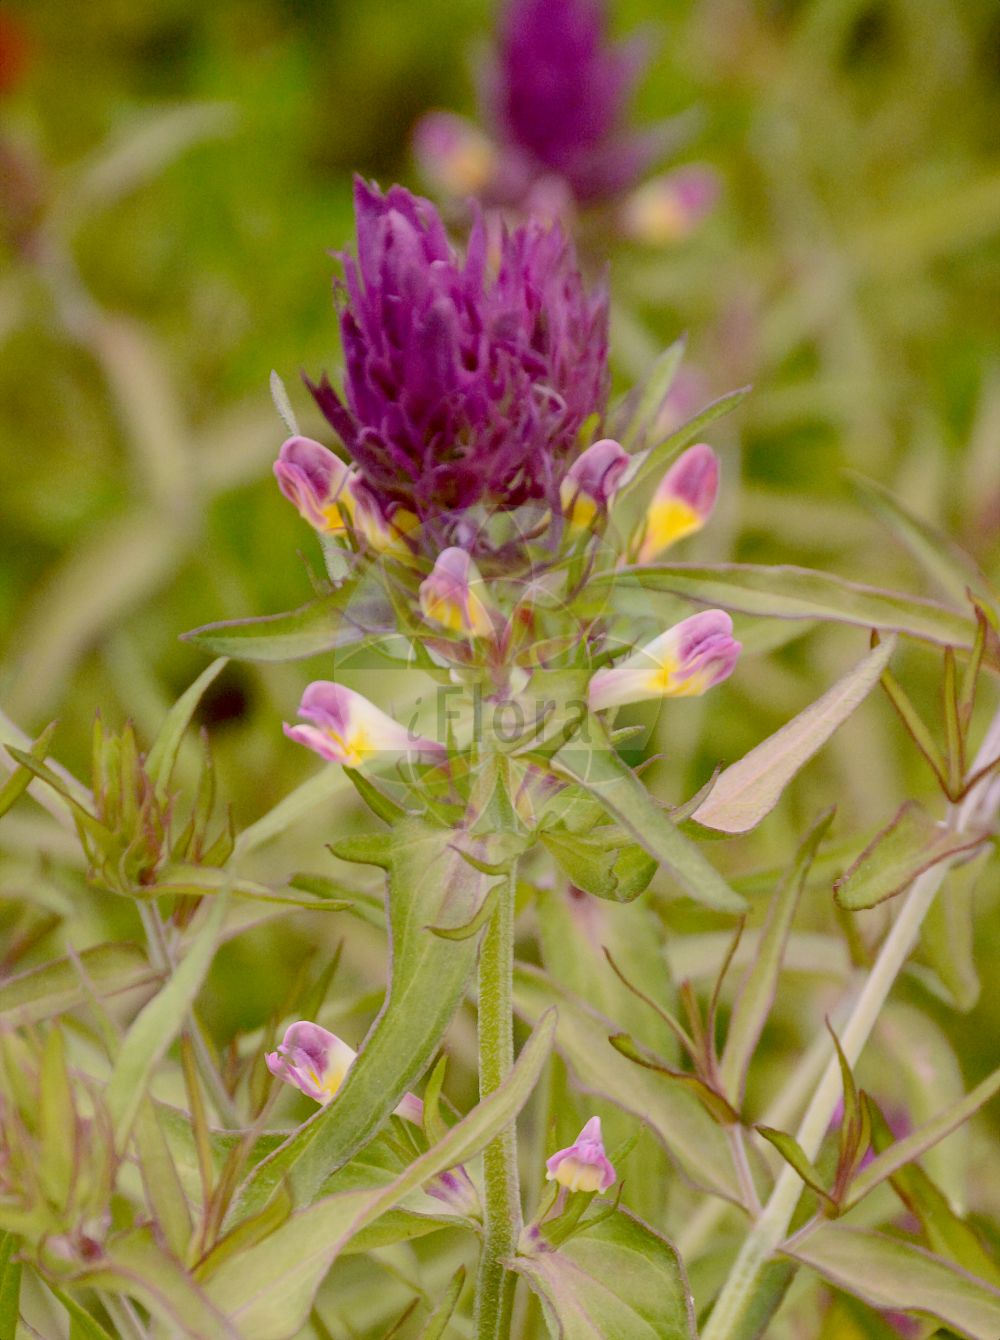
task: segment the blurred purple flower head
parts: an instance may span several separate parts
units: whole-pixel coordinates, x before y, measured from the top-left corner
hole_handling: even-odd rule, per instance
[[[491,116],[505,151],[506,192],[521,197],[532,180],[551,174],[564,178],[579,203],[591,203],[618,195],[633,185],[656,157],[660,136],[628,132],[625,114],[645,56],[640,43],[614,44],[608,40],[604,0],[508,0],[500,23],[497,58],[488,89]]]
[[[475,506],[513,508],[532,499],[557,507],[560,481],[577,450],[577,434],[589,415],[603,415],[608,391],[607,297],[603,290],[587,293],[571,245],[559,227],[530,222],[501,235],[494,275],[482,220],[474,224],[464,260],[452,249],[438,213],[430,203],[395,185],[386,193],[358,179],[355,188],[357,258],[345,254],[340,323],[345,363],[343,398],[325,379],[310,388],[328,421],[341,438],[362,478],[389,518],[399,508],[414,513],[434,546],[447,541],[462,513]]]

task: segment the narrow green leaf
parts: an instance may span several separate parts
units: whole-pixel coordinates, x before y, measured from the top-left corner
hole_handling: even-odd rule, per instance
[[[903,891],[922,872],[944,861],[949,861],[980,846],[989,839],[989,834],[981,831],[960,831],[935,822],[917,802],[909,801],[902,806],[888,826],[878,833],[853,864],[834,885],[835,897],[840,906],[852,911],[870,908]]]
[[[463,996],[476,964],[478,938],[450,942],[430,933],[427,921],[467,923],[481,905],[487,877],[471,869],[454,848],[452,830],[435,828],[416,820],[407,820],[381,839],[382,860],[389,863],[389,913],[392,949],[391,980],[386,1000],[336,1098],[312,1117],[249,1176],[233,1212],[238,1217],[259,1209],[287,1176],[298,1202],[310,1201],[324,1179],[368,1142],[430,1063]]]
[[[974,936],[974,904],[976,889],[980,879],[996,854],[991,845],[964,863],[949,871],[944,885],[928,911],[921,926],[920,949],[922,959],[934,970],[955,1008],[963,1013],[971,1010],[979,999],[981,987],[975,959]]]
[[[930,767],[943,791],[954,791],[950,784],[946,759],[931,732],[910,699],[894,676],[886,669],[881,678],[882,686],[907,731]]]
[[[894,649],[894,639],[890,639],[874,649],[823,695],[741,759],[725,769],[717,779],[708,796],[694,812],[693,819],[707,827],[730,833],[743,833],[755,827],[777,804],[786,786],[853,713],[876,685]]]
[[[69,958],[61,958],[0,982],[0,1021],[16,1026],[23,1026],[59,1015],[85,1002],[86,994],[75,965]],[[94,946],[80,952],[78,956],[90,982],[101,999],[109,998],[127,991],[150,986],[160,980],[160,974],[150,966],[144,953],[134,944],[114,943]]]
[[[193,1340],[246,1340],[242,1333],[212,1302],[187,1271],[163,1250],[156,1241],[152,1228],[143,1228],[112,1237],[107,1244],[101,1264],[77,1277],[81,1283],[134,1297],[160,1321],[165,1324],[166,1334],[189,1337]]]
[[[177,700],[170,709],[148,754],[146,761],[146,769],[154,784],[157,799],[162,803],[167,797],[170,780],[182,739],[205,692],[214,681],[227,663],[224,657],[213,661]]]
[[[329,911],[350,910],[353,906],[353,900],[321,896],[308,896],[307,890],[301,893],[275,888],[244,879],[237,879],[225,869],[199,865],[183,865],[179,863],[167,866],[159,873],[156,884],[148,886],[148,897],[167,895],[192,896],[213,896],[224,893],[231,893],[233,897],[297,908]]]
[[[950,1264],[934,1254],[901,1239],[841,1224],[824,1224],[786,1254],[813,1269],[830,1283],[876,1308],[910,1311],[929,1315],[969,1340],[995,1340],[1000,1334],[1000,1290]]]
[[[599,721],[591,715],[585,724],[589,745],[579,736],[560,749],[554,760],[555,770],[584,787],[648,854],[661,863],[691,897],[705,905],[729,912],[739,912],[745,909],[745,901],[732,891],[724,879],[697,847],[681,834],[635,774],[612,748]]]
[[[134,1138],[141,1175],[152,1214],[165,1243],[178,1260],[185,1262],[193,1231],[191,1216],[178,1171],[158,1119],[155,1104],[147,1097],[140,1106],[134,1126]]]
[[[789,1134],[764,1125],[754,1127],[760,1135],[773,1145],[809,1188],[819,1195],[824,1202],[832,1206],[834,1202],[824,1186],[821,1175],[794,1137]]]
[[[0,788],[0,818],[5,814],[28,788],[35,775],[32,770],[22,764],[17,767]],[[29,752],[32,758],[40,763],[44,762],[58,723],[53,721],[32,744]]]
[[[49,1288],[68,1313],[70,1320],[70,1340],[114,1340],[109,1334],[83,1306],[69,1294],[50,1284]],[[1,1336],[7,1333],[0,1331]]]
[[[293,611],[279,614],[211,623],[183,635],[183,640],[219,656],[266,662],[285,661],[305,658],[336,648],[359,644],[369,636],[369,630],[359,622],[362,611],[352,606],[353,586],[346,585]]]
[[[742,1106],[749,1063],[756,1049],[775,998],[779,976],[792,923],[814,859],[833,819],[833,810],[828,810],[819,817],[800,845],[793,864],[782,881],[771,903],[754,959],[741,984],[732,1010],[719,1072],[723,1091],[737,1109]]]
[[[957,1103],[951,1105],[931,1120],[878,1155],[856,1177],[850,1189],[850,1205],[855,1204],[883,1181],[892,1176],[896,1170],[922,1157],[924,1153],[965,1122],[1000,1090],[1000,1069],[997,1069]]]
[[[696,1340],[693,1300],[680,1257],[670,1243],[623,1208],[608,1215],[591,1207],[580,1231],[558,1249],[518,1255],[511,1264],[540,1297],[549,1331],[554,1340],[609,1340],[610,1336],[630,1340]]]
[[[648,450],[628,485],[628,492],[632,491],[652,475],[663,470],[680,450],[697,440],[704,429],[721,417],[731,412],[749,395],[751,387],[747,386],[726,394],[714,401],[662,441]]]
[[[479,907],[471,919],[462,925],[453,927],[439,926],[427,926],[428,931],[440,938],[453,941],[462,941],[477,935],[484,928],[491,918],[499,895],[504,886],[503,880],[486,891]],[[484,873],[493,874],[491,869]]]
[[[466,1271],[464,1266],[460,1266],[451,1280],[445,1293],[425,1325],[419,1334],[418,1340],[444,1340],[448,1325],[455,1311],[465,1283]]]
[[[194,1273],[199,1282],[204,1284],[218,1272],[225,1262],[236,1258],[272,1235],[291,1217],[294,1207],[291,1195],[286,1186],[282,1186],[261,1211],[240,1221],[236,1226],[216,1242],[212,1249],[199,1263]]]
[[[32,754],[8,744],[7,752],[36,778],[49,786],[67,802],[75,823],[102,849],[115,840],[107,827],[98,820],[78,797],[76,790],[51,768],[35,759]]]
[[[913,513],[884,486],[852,471],[847,471],[850,481],[861,501],[909,550],[945,595],[961,608],[968,604],[968,590],[989,603],[996,603],[997,597],[975,560],[934,526]]]
[[[717,1090],[696,1074],[679,1070],[665,1063],[640,1047],[627,1034],[617,1033],[608,1037],[611,1046],[628,1060],[660,1075],[668,1080],[688,1087],[714,1120],[724,1125],[736,1122],[740,1119],[732,1106]]]
[[[687,339],[682,336],[659,355],[644,382],[636,408],[619,439],[622,446],[628,451],[644,443],[646,436],[670,389],[684,356]]]
[[[369,809],[379,818],[391,825],[405,817],[405,810],[379,789],[371,779],[358,769],[344,768],[345,774]]]
[[[22,1269],[20,1261],[15,1259],[18,1243],[16,1237],[12,1233],[0,1232],[0,1336],[14,1338],[17,1329]]]
[[[271,370],[269,384],[273,404],[279,416],[282,420],[289,434],[294,436],[299,434],[298,423],[284,382],[276,370]]]
[[[337,840],[330,844],[330,852],[339,859],[351,863],[373,865],[386,870],[390,870],[392,840],[386,833],[364,833]]]
[[[551,1049],[555,1020],[551,1014],[541,1020],[521,1052],[508,1078],[387,1186],[347,1191],[326,1198],[292,1215],[285,1225],[263,1242],[226,1262],[207,1287],[210,1296],[238,1327],[243,1340],[283,1340],[303,1325],[323,1277],[350,1239],[436,1175],[470,1159],[517,1116],[533,1090]]]
[[[585,1090],[601,1095],[648,1126],[690,1182],[739,1205],[740,1193],[735,1180],[727,1137],[688,1088],[665,1081],[663,1077],[629,1062],[612,1048],[606,1039],[615,1031],[615,1024],[538,969],[522,966],[515,970],[515,1009],[531,1024],[555,1004],[558,1010],[556,1046]]]
[[[105,1091],[105,1101],[113,1123],[118,1147],[124,1149],[130,1130],[155,1068],[179,1032],[210,967],[226,911],[227,899],[223,895],[211,904],[207,918],[184,959],[165,986],[143,1009],[133,1022],[124,1039]]]
[[[953,1210],[947,1198],[927,1173],[917,1164],[911,1163],[893,1173],[890,1178],[893,1188],[904,1204],[921,1221],[932,1250],[993,1285],[1000,1288],[1000,1265],[985,1249],[976,1230]],[[887,1151],[895,1141],[895,1137],[874,1103],[869,1099],[873,1115],[873,1146],[879,1154]]]
[[[975,621],[926,599],[851,582],[826,572],[785,565],[723,564],[654,564],[595,575],[593,583],[607,582],[685,596],[705,605],[716,606],[753,615],[792,619],[819,619],[904,634],[921,640],[971,650],[976,636]]]
[[[544,830],[537,836],[575,886],[592,895],[619,902],[630,902],[644,891],[655,874],[658,863],[636,844],[628,842],[628,836],[620,826],[606,825],[604,835],[599,828],[586,835],[555,829]],[[617,840],[614,846],[607,839],[612,837]]]

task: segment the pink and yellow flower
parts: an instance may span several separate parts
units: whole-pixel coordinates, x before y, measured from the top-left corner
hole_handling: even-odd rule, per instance
[[[315,681],[305,689],[298,712],[312,724],[291,726],[285,723],[284,732],[291,739],[311,749],[325,759],[352,768],[359,768],[374,755],[384,752],[436,757],[443,753],[442,746],[431,740],[415,735],[356,691],[329,681]]]
[[[720,193],[719,178],[711,168],[692,165],[659,175],[640,185],[626,200],[622,209],[622,226],[627,235],[648,245],[661,246],[680,241],[688,237],[715,205]]]
[[[351,515],[351,507],[348,490],[350,470],[334,453],[317,441],[303,436],[292,436],[282,445],[274,470],[281,492],[295,505],[303,519],[321,533],[334,534],[343,532]]]
[[[722,610],[707,610],[691,616],[668,630],[619,664],[599,671],[590,681],[588,699],[592,712],[655,698],[699,696],[732,674],[742,646],[732,636],[732,619]]]
[[[419,600],[421,611],[426,619],[453,633],[474,637],[489,637],[493,632],[493,622],[483,595],[484,589],[481,575],[467,551],[458,547],[449,547],[440,553],[430,574],[419,586]]]
[[[572,1192],[606,1192],[616,1180],[616,1171],[606,1155],[603,1143],[600,1117],[592,1116],[585,1125],[572,1145],[556,1152],[546,1162],[547,1180],[554,1180]]]
[[[289,1026],[276,1050],[265,1055],[266,1064],[273,1075],[297,1088],[316,1102],[325,1105],[336,1096],[357,1056],[355,1050],[333,1033],[310,1021],[297,1021]],[[423,1106],[420,1099],[408,1092],[395,1110],[396,1114],[418,1124],[423,1120]]]
[[[630,462],[630,457],[617,441],[603,438],[585,450],[572,464],[560,484],[560,503],[570,529],[578,530],[588,528],[599,515],[605,512]]]
[[[664,476],[648,509],[637,558],[638,563],[648,563],[674,544],[701,529],[711,516],[718,495],[719,473],[718,459],[712,448],[702,443],[691,447],[680,455]]]

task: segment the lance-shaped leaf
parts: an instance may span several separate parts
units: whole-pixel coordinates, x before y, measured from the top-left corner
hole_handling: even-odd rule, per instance
[[[960,607],[967,606],[969,590],[988,604],[995,604],[999,598],[974,559],[934,526],[912,512],[884,486],[852,471],[847,471],[850,481],[863,504],[900,540],[938,585],[942,592]]]
[[[745,901],[736,894],[698,848],[678,830],[632,770],[615,751],[599,721],[591,715],[585,723],[586,744],[583,732],[560,749],[553,760],[556,771],[578,783],[601,804],[603,808],[648,854],[661,863],[691,897],[708,906],[727,912],[739,912],[745,909]]]
[[[791,1134],[763,1125],[757,1125],[755,1129],[765,1139],[773,1145],[809,1188],[818,1195],[825,1204],[835,1210],[836,1204],[824,1185],[822,1176],[795,1138]]]
[[[726,394],[714,401],[663,440],[652,447],[643,455],[637,468],[625,487],[630,494],[643,482],[657,472],[665,469],[672,459],[679,451],[697,440],[705,428],[737,407],[748,395],[751,388],[747,386]]]
[[[184,959],[163,988],[143,1009],[129,1028],[117,1057],[105,1091],[105,1103],[114,1126],[117,1147],[123,1149],[154,1069],[179,1032],[210,967],[226,910],[227,899],[223,896],[213,903],[206,919]]]
[[[10,1233],[0,1233],[0,1335],[13,1337],[17,1329],[22,1268],[19,1260],[15,1259],[18,1244],[15,1236]]]
[[[932,1250],[993,1285],[1000,1287],[1000,1264],[985,1248],[976,1230],[953,1210],[947,1198],[930,1176],[918,1164],[909,1164],[891,1174],[891,1185],[904,1204],[921,1222]],[[873,1117],[873,1146],[880,1153],[887,1151],[894,1142],[894,1137],[884,1118],[873,1102],[869,1099]]]
[[[844,908],[855,911],[873,907],[907,888],[919,874],[944,861],[949,861],[980,846],[989,839],[989,834],[978,830],[964,831],[935,822],[917,802],[908,801],[900,809],[889,825],[878,834],[834,887],[837,901]]]
[[[87,999],[87,987],[82,980],[76,963],[68,958],[61,958],[10,978],[0,985],[0,1022],[21,1026],[39,1022],[75,1008]],[[80,952],[78,958],[90,986],[101,1000],[135,989],[152,987],[160,980],[161,974],[150,966],[143,951],[129,942],[93,946]]]
[[[540,1297],[550,1335],[557,1340],[606,1340],[609,1336],[630,1340],[696,1340],[692,1295],[678,1254],[671,1244],[625,1209],[609,1213],[591,1206],[580,1230],[556,1250],[546,1249],[530,1255],[520,1253],[511,1264]]]
[[[167,1327],[166,1334],[187,1336],[194,1340],[245,1340],[242,1334],[210,1300],[182,1267],[158,1245],[151,1228],[142,1228],[112,1239],[107,1245],[100,1265],[79,1277],[79,1282],[135,1298]]]
[[[685,596],[702,603],[748,614],[789,619],[817,619],[900,633],[932,643],[971,649],[976,638],[976,621],[927,599],[851,582],[826,572],[785,565],[723,564],[653,564],[595,576],[594,583],[604,581]]]
[[[969,1340],[995,1340],[1000,1334],[1000,1290],[917,1246],[897,1238],[840,1224],[826,1224],[813,1231],[788,1254],[810,1267],[835,1286],[877,1308],[902,1310],[927,1314]]]
[[[34,776],[33,770],[21,764],[17,767],[0,788],[0,818],[8,811],[28,788]],[[46,759],[48,751],[57,723],[53,721],[32,744],[29,752],[34,761],[41,763]]]
[[[832,822],[833,814],[831,810],[821,815],[803,841],[769,908],[768,914],[753,961],[740,986],[731,1015],[719,1071],[723,1092],[738,1110],[742,1105],[749,1063],[755,1051],[775,998],[778,980],[793,919],[816,853]]]
[[[981,986],[975,959],[974,938],[974,906],[977,885],[996,852],[990,846],[949,872],[945,884],[926,915],[921,929],[920,946],[921,957],[935,972],[955,1008],[962,1012],[971,1011],[979,998]]]
[[[678,1166],[693,1183],[740,1205],[740,1194],[732,1168],[731,1153],[725,1133],[688,1089],[626,1060],[606,1040],[615,1030],[615,1024],[535,968],[520,965],[515,971],[515,1009],[523,1017],[532,1023],[554,1004],[558,1010],[557,1047],[585,1091],[598,1094],[646,1123]]]
[[[162,803],[167,797],[171,775],[184,734],[187,729],[203,695],[226,665],[226,658],[218,658],[207,667],[171,707],[149,752],[146,761],[146,770],[155,785],[157,799]]]
[[[951,1105],[931,1120],[881,1152],[857,1176],[850,1188],[849,1203],[853,1205],[877,1186],[907,1164],[921,1158],[924,1153],[964,1123],[1000,1090],[1000,1069],[997,1069],[957,1103]]]
[[[847,720],[875,686],[892,653],[895,639],[889,639],[872,651],[818,699],[741,759],[724,770],[716,780],[708,796],[694,812],[693,820],[707,827],[730,833],[741,833],[752,829],[776,806],[785,788],[799,771]]]
[[[211,623],[183,635],[185,640],[215,655],[247,660],[270,662],[300,659],[333,649],[361,643],[371,634],[389,627],[386,617],[387,611],[371,601],[358,599],[352,587],[344,586],[293,611],[279,614]]]
[[[472,868],[456,849],[454,832],[407,819],[383,839],[383,857],[388,863],[388,911],[392,960],[390,984],[385,1002],[335,1099],[317,1112],[251,1174],[239,1196],[234,1213],[238,1217],[259,1210],[286,1177],[299,1203],[310,1201],[325,1178],[366,1144],[429,1065],[462,998],[476,963],[479,935],[451,941],[433,933],[429,926],[461,927],[471,922],[493,879]]]
[[[348,1191],[325,1198],[293,1215],[282,1227],[259,1244],[227,1261],[209,1283],[208,1294],[235,1324],[244,1340],[283,1340],[296,1334],[307,1318],[311,1303],[328,1269],[352,1238],[436,1175],[470,1159],[516,1118],[533,1090],[551,1048],[555,1020],[552,1014],[541,1020],[519,1056],[508,1078],[388,1186]]]
[[[669,392],[684,356],[687,340],[682,336],[658,355],[649,373],[645,379],[634,409],[622,429],[615,434],[626,449],[631,450],[643,444],[651,423],[661,409],[663,401]]]
[[[461,1266],[456,1272],[443,1296],[420,1333],[418,1340],[444,1340],[448,1326],[459,1300],[465,1283],[466,1273],[465,1267]]]

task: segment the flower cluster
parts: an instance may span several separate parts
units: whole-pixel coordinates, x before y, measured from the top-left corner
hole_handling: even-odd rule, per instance
[[[720,485],[718,459],[707,443],[692,445],[669,464],[637,527],[615,523],[617,502],[643,462],[612,437],[601,436],[608,382],[606,297],[587,292],[560,226],[530,223],[504,233],[494,273],[488,264],[485,232],[477,223],[464,258],[452,247],[435,207],[395,186],[385,194],[360,180],[356,187],[358,255],[347,257],[340,324],[345,356],[343,393],[326,380],[310,387],[351,461],[299,434],[284,442],[274,469],[280,488],[314,529],[385,589],[385,606],[410,637],[421,640],[426,663],[470,686],[478,674],[498,701],[518,697],[538,670],[603,664],[590,680],[586,706],[594,713],[649,698],[701,695],[730,674],[740,651],[729,616],[719,610],[697,613],[616,664],[607,623],[600,615],[576,614],[574,604],[595,567],[613,577],[616,563],[648,563],[707,523]],[[310,684],[299,707],[306,724],[285,727],[288,736],[332,762],[357,769],[380,753],[442,763],[446,753],[437,741],[408,730],[358,692],[328,680]]]
[[[646,59],[645,42],[613,43],[607,36],[607,17],[602,0],[509,0],[501,16],[494,57],[487,70],[481,101],[489,135],[461,116],[437,110],[423,117],[414,131],[414,150],[423,175],[436,191],[455,200],[475,196],[486,205],[550,215],[565,215],[578,208],[613,206],[621,232],[652,244],[670,243],[687,235],[715,203],[719,189],[715,173],[704,167],[690,166],[641,181],[668,145],[665,127],[636,132],[628,123],[628,108]]]

